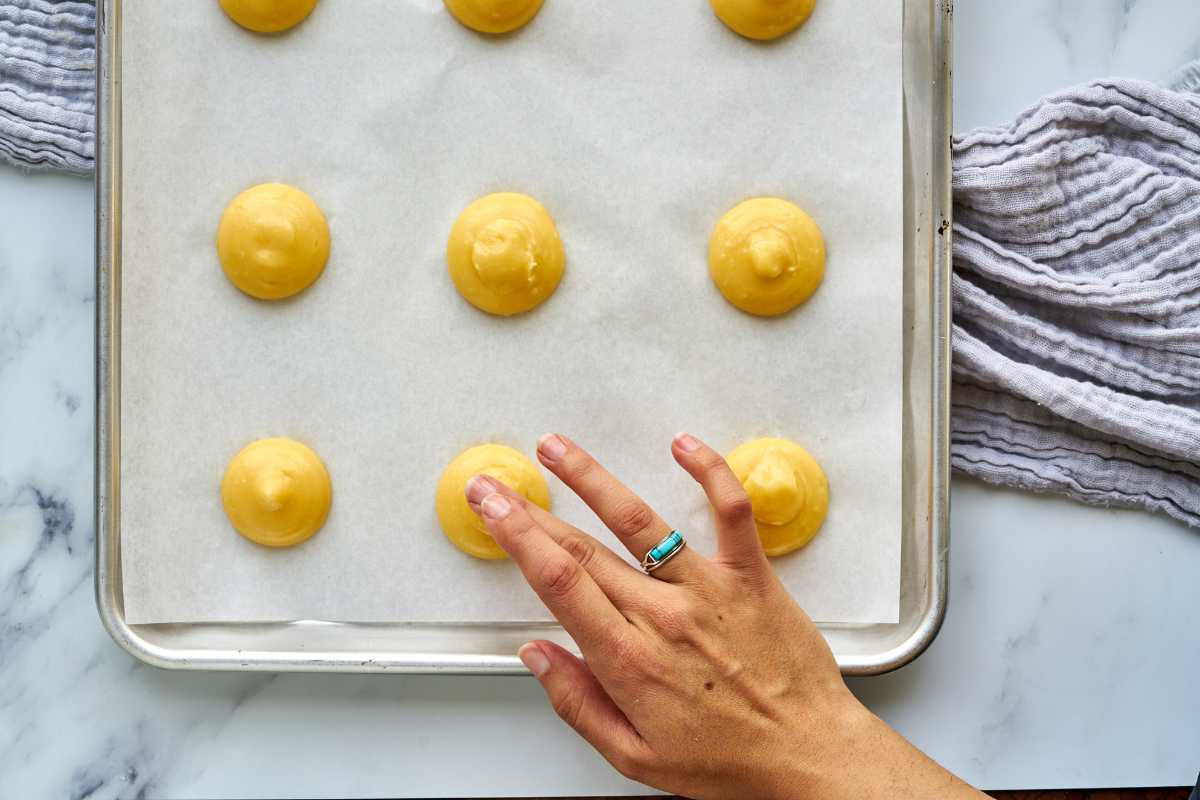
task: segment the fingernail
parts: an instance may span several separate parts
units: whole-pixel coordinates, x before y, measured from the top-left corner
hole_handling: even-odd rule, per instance
[[[675,436],[675,442],[682,451],[687,452],[693,452],[701,446],[701,442],[690,434],[682,432]]]
[[[513,509],[508,499],[499,493],[493,493],[486,496],[481,503],[481,509],[484,516],[494,520],[505,519]]]
[[[478,505],[489,495],[497,492],[501,489],[499,483],[493,478],[487,475],[481,474],[473,477],[469,480],[466,486],[466,497],[469,503],[474,505]]]
[[[530,643],[521,647],[518,652],[518,656],[523,664],[534,676],[539,678],[547,672],[551,666],[549,660],[542,651],[536,644]]]
[[[546,434],[538,441],[538,452],[546,459],[550,461],[556,461],[563,457],[567,450],[566,444],[561,437],[556,434]]]

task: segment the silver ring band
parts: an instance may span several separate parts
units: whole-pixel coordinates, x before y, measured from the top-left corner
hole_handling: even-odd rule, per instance
[[[678,530],[673,530],[650,550],[641,561],[641,565],[647,574],[651,574],[676,556],[686,545],[686,541]]]

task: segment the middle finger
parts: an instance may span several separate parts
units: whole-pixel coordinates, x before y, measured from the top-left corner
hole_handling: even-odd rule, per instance
[[[548,434],[538,442],[538,459],[581,498],[639,561],[673,530],[646,503],[612,475],[587,452],[567,438],[558,434]],[[708,565],[707,560],[686,545],[676,556],[656,570],[653,576],[674,583],[684,583],[699,579]]]
[[[479,503],[490,493],[499,492],[522,506],[538,524],[592,576],[601,589],[626,617],[635,612],[643,615],[654,603],[654,589],[658,586],[603,544],[526,499],[518,492],[488,475],[477,475],[467,483],[467,500],[473,511],[480,513]]]

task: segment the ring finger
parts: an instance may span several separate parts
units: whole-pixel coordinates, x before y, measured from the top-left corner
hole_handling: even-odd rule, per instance
[[[639,561],[673,531],[646,503],[614,477],[589,454],[566,437],[558,434],[547,434],[538,443],[538,459],[583,500]],[[654,577],[674,583],[684,583],[696,578],[709,566],[707,560],[686,546],[670,560],[654,571]]]

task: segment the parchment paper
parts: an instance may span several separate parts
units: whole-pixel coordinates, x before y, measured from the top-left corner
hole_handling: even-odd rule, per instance
[[[706,552],[712,552],[711,522],[701,491],[670,457],[671,436],[685,428],[725,451],[752,437],[777,434],[802,442],[828,471],[833,499],[825,528],[807,549],[773,562],[791,590],[817,620],[839,622],[896,622],[899,600],[902,285],[901,4],[895,0],[823,0],[805,28],[772,46],[742,40],[718,22],[703,0],[550,0],[532,25],[513,36],[488,40],[457,25],[437,0],[324,0],[305,24],[282,37],[255,36],[229,23],[215,2],[126,0],[124,6],[121,523],[125,612],[130,623],[312,619],[348,621],[484,621],[549,619],[512,564],[477,562],[454,549],[439,532],[432,501],[439,472],[463,448],[491,440],[531,453],[541,432],[561,430],[585,445]],[[453,219],[476,197],[504,189],[537,196],[557,219],[569,260],[558,294],[534,313],[508,320],[485,316],[459,298],[446,272],[443,249]],[[738,201],[757,195],[784,195],[808,210],[823,228],[830,253],[826,283],[804,308],[778,320],[755,319],[726,304],[707,277],[706,245],[714,222]],[[331,225],[334,251],[323,279],[295,300],[269,305],[243,296],[224,278],[215,255],[214,232],[225,204],[248,185],[274,180],[300,185],[324,208]],[[334,507],[326,527],[307,544],[284,552],[257,547],[234,533],[220,508],[219,483],[227,461],[251,439],[284,434],[312,445],[334,478]],[[618,546],[574,496],[549,475],[556,512]]]

